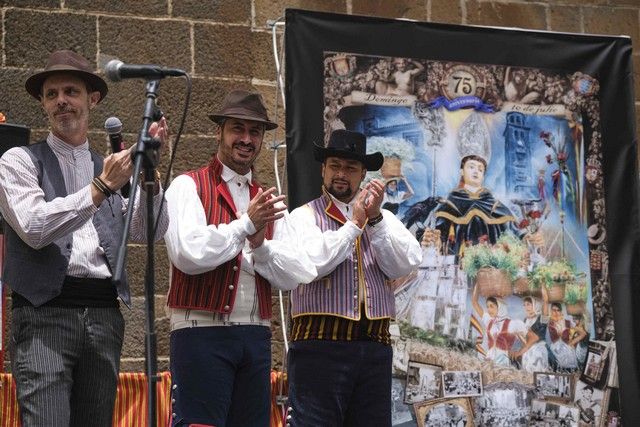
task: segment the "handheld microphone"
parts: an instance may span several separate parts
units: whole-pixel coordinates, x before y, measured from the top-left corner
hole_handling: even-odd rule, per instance
[[[179,69],[167,68],[158,65],[150,64],[137,65],[135,64],[126,64],[116,58],[107,63],[104,69],[106,76],[112,81],[117,82],[124,79],[133,78],[159,79],[170,76],[180,76],[187,75],[185,71]]]
[[[116,117],[109,117],[105,122],[104,126],[105,130],[108,134],[109,142],[111,146],[112,153],[116,153],[124,150],[125,148],[122,136],[122,122]],[[127,182],[121,189],[121,193],[123,197],[128,198],[130,190],[130,184]]]
[[[116,117],[110,117],[105,121],[104,128],[108,135],[111,148],[112,152],[115,153],[119,152],[125,149],[125,148],[122,136],[122,122]]]

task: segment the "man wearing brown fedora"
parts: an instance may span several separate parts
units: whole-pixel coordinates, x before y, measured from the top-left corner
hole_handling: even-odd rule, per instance
[[[232,427],[263,427],[269,425],[271,349],[271,288],[290,289],[315,277],[315,269],[309,260],[297,252],[295,241],[277,240],[286,237],[288,217],[282,196],[274,196],[275,188],[263,190],[255,179],[252,167],[261,150],[265,131],[277,128],[276,124],[270,121],[260,95],[242,90],[234,90],[227,95],[219,112],[209,116],[217,125],[218,150],[206,166],[177,177],[166,192],[171,220],[165,239],[172,266],[168,304],[171,326],[170,361],[173,386],[173,426],[196,424]]]
[[[292,229],[297,233],[303,249],[315,265],[318,274],[311,283],[301,285],[291,292],[291,343],[289,353],[289,426],[391,426],[391,373],[392,353],[389,329],[390,320],[395,314],[394,293],[388,281],[408,274],[420,264],[422,255],[419,243],[392,213],[381,208],[385,190],[382,181],[374,179],[361,188],[366,172],[380,169],[383,163],[382,153],[366,154],[366,135],[348,130],[334,130],[326,147],[315,146],[315,158],[322,163],[323,195],[294,210],[291,214]]]
[[[0,210],[6,222],[6,260],[2,278],[12,290],[12,325],[10,347],[12,372],[16,382],[22,426],[110,426],[112,422],[124,328],[118,297],[129,306],[130,294],[126,276],[117,287],[110,281],[124,224],[124,213],[130,203],[117,192],[131,177],[132,163],[129,150],[103,157],[88,147],[89,112],[106,96],[108,89],[104,80],[93,72],[91,64],[83,56],[68,50],[60,50],[50,55],[44,69],[28,78],[25,83],[26,91],[39,101],[48,119],[50,131],[45,141],[7,151],[0,160]],[[133,206],[135,218],[131,232],[132,241],[145,242],[145,207],[139,195]],[[165,121],[154,124],[150,132],[162,140],[167,135]],[[160,216],[158,237],[163,235],[168,223],[166,212]],[[157,185],[155,200],[157,210],[163,194]]]

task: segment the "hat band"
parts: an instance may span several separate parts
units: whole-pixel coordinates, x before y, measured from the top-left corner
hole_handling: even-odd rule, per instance
[[[256,121],[269,121],[265,114],[251,110],[246,108],[238,107],[233,107],[224,110],[217,115],[222,116],[226,116],[239,115],[249,117],[255,117]]]

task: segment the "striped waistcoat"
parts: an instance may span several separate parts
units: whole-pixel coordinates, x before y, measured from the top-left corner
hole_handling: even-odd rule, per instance
[[[233,310],[236,293],[241,261],[241,257],[239,253],[236,257],[219,266],[215,269],[201,274],[193,275],[186,274],[172,265],[171,285],[168,297],[168,306],[174,308],[202,310],[228,314]],[[210,164],[197,170],[185,173],[194,180],[198,194],[203,206],[208,224],[218,225],[227,224],[236,219],[236,209],[226,184],[221,177],[223,167],[215,155]],[[260,315],[262,319],[271,319],[271,285],[257,273],[255,275]],[[250,186],[250,198],[254,197],[260,187],[254,180]],[[265,239],[271,239],[273,235],[273,225],[268,224],[265,234]]]
[[[395,314],[395,305],[393,292],[386,282],[386,277],[376,263],[374,250],[371,246],[367,228],[353,244],[353,249],[349,257],[328,275],[308,284],[301,285],[291,292],[292,317],[304,315],[332,315],[355,320],[361,319],[359,301],[363,301],[366,311],[366,317],[370,319],[393,318]],[[337,230],[347,221],[337,207],[328,196],[324,195],[308,203],[315,215],[316,223],[323,232],[329,230]]]

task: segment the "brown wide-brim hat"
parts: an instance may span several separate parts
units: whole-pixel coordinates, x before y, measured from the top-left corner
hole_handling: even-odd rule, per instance
[[[272,130],[279,126],[270,120],[260,94],[250,92],[243,90],[233,90],[227,94],[223,102],[223,106],[219,112],[208,116],[213,121],[220,125],[224,122],[225,119],[232,118],[255,121],[265,124],[265,130]]]
[[[380,169],[384,161],[384,156],[379,151],[371,154],[366,154],[366,136],[362,133],[346,130],[339,129],[332,132],[326,147],[320,146],[314,143],[314,156],[317,161],[323,162],[328,157],[334,157],[351,159],[360,161],[368,171],[376,171]]]
[[[42,86],[45,80],[50,76],[54,74],[63,72],[75,75],[83,80],[95,91],[101,92],[99,102],[107,95],[108,89],[107,83],[101,77],[94,73],[90,62],[79,54],[70,50],[59,50],[51,53],[43,71],[34,74],[27,79],[25,83],[25,90],[32,96],[38,100],[41,99]]]

